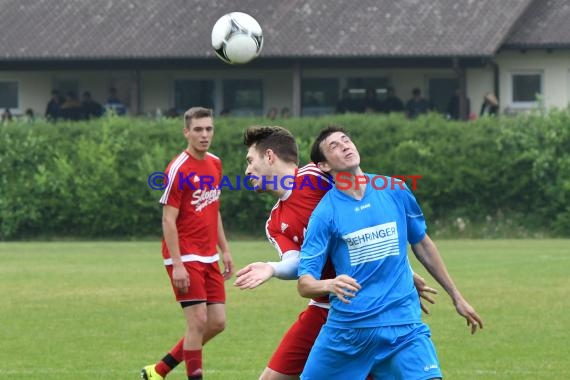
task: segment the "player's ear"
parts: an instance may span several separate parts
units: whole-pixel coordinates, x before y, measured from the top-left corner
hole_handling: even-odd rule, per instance
[[[267,157],[269,163],[272,164],[275,162],[276,156],[273,150],[271,149],[266,149],[265,153],[265,157]]]
[[[317,163],[317,167],[321,170],[326,173],[330,172],[331,168],[326,161],[324,162],[319,162]]]

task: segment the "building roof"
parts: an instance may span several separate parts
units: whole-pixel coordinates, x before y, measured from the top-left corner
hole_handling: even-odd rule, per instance
[[[303,57],[307,58],[338,57],[484,57],[493,56],[510,35],[509,42],[531,41],[529,24],[545,22],[535,20],[530,11],[525,12],[533,0],[358,0],[354,1],[340,0],[0,0],[0,61],[134,59],[175,59],[209,58],[215,56],[210,44],[210,32],[215,21],[224,14],[233,11],[243,11],[255,17],[263,28],[265,41],[262,57]],[[547,23],[542,29],[547,36],[554,35],[557,29]],[[529,9],[542,8],[543,0],[537,0]],[[555,18],[557,9],[549,9],[545,13]],[[523,14],[527,24],[516,23]],[[547,0],[553,4],[558,5],[565,0]],[[518,28],[516,34],[509,34],[517,24]],[[568,33],[568,25],[562,29]]]
[[[566,48],[570,47],[570,13],[570,1],[566,0],[537,0],[532,3],[517,22],[510,36],[505,42],[504,48]]]

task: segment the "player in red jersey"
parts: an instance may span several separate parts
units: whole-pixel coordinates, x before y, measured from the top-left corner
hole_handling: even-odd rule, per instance
[[[222,331],[225,326],[225,297],[224,280],[231,278],[233,263],[219,211],[220,183],[222,175],[222,164],[219,158],[208,152],[214,132],[212,109],[194,107],[185,112],[183,133],[188,142],[188,148],[175,158],[167,167],[168,184],[160,201],[163,206],[163,232],[162,253],[167,272],[170,277],[176,299],[182,307],[186,321],[186,334],[159,363],[147,366],[141,372],[141,378],[149,380],[163,379],[180,361],[184,360],[188,379],[202,379],[202,348],[204,344]],[[218,262],[220,258],[217,247],[220,249],[224,270],[222,275]]]
[[[244,133],[244,143],[248,147],[246,175],[252,178],[252,185],[259,191],[269,191],[279,198],[266,224],[267,237],[279,253],[280,262],[254,262],[238,271],[235,285],[241,289],[253,289],[273,277],[288,280],[297,279],[297,271],[299,260],[299,254],[310,215],[322,197],[332,186],[331,179],[311,163],[298,169],[298,151],[294,136],[282,127],[251,127]],[[322,296],[312,300],[296,321],[285,334],[279,346],[261,375],[260,380],[281,380],[298,379],[315,340],[326,320],[329,308],[328,291],[323,291]],[[434,302],[426,293],[437,293],[434,289],[428,288],[421,277],[414,275],[416,286],[424,299]],[[335,278],[335,273],[328,264],[324,269],[322,278]],[[422,310],[428,311],[422,304]]]

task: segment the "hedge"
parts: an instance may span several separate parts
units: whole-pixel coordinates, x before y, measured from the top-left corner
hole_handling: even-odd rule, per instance
[[[329,124],[342,125],[349,130],[361,153],[363,169],[367,172],[389,175],[421,175],[415,193],[423,208],[432,234],[479,237],[516,236],[570,236],[570,111],[554,110],[545,115],[540,113],[509,118],[483,118],[469,123],[448,121],[437,115],[431,115],[411,121],[400,115],[350,115],[270,121],[264,119],[216,118],[216,134],[211,150],[223,159],[225,174],[233,178],[244,173],[245,149],[242,143],[242,132],[249,125],[279,124],[289,128],[298,138],[302,163],[307,163],[312,139],[320,129]],[[147,180],[151,173],[164,170],[170,159],[185,148],[181,120],[166,119],[154,120],[109,117],[87,122],[49,124],[44,122],[7,124],[0,127],[0,240],[59,238],[139,238],[160,236],[160,191],[150,189]],[[275,200],[269,195],[258,195],[246,190],[225,190],[222,196],[222,211],[226,228],[230,233],[262,236],[265,219]]]

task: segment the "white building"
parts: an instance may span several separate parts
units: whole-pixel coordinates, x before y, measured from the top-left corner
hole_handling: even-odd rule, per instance
[[[404,102],[416,87],[432,100],[438,110],[443,111],[456,88],[471,101],[471,112],[478,113],[484,95],[490,91],[499,97],[501,112],[525,110],[539,106],[566,107],[570,101],[570,6],[569,0],[414,0],[402,1],[380,0],[85,0],[1,0],[0,8],[0,109],[9,108],[16,116],[31,107],[37,115],[43,114],[52,89],[80,94],[88,90],[98,102],[104,103],[110,87],[115,87],[131,114],[149,114],[174,108],[182,111],[192,105],[212,106],[217,113],[226,108],[233,114],[265,114],[270,107],[289,108],[294,115],[333,113],[343,89],[348,88],[356,98],[372,87],[381,98],[390,85]],[[264,31],[265,45],[261,56],[252,63],[240,67],[226,65],[216,58],[210,44],[210,28],[221,15],[237,10],[249,13],[259,21]]]

